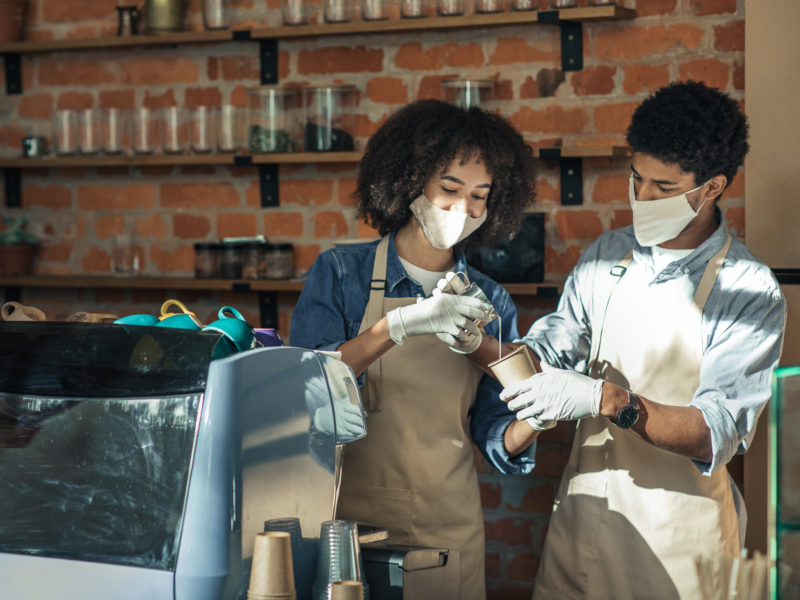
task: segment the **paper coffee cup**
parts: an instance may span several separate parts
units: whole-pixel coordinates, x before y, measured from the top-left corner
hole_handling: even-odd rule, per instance
[[[255,538],[248,594],[254,597],[265,596],[283,596],[295,594],[294,574],[291,550],[291,537],[288,532],[280,531],[259,532]]]
[[[331,600],[364,600],[363,586],[360,581],[345,580],[343,581],[332,583],[332,589]]]
[[[503,356],[498,360],[493,362],[488,365],[497,379],[499,380],[503,387],[507,387],[514,383],[525,379],[537,373],[528,349],[526,344],[518,347],[513,351]]]

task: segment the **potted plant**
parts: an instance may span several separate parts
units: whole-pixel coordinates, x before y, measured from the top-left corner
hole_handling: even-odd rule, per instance
[[[7,276],[30,274],[34,255],[40,243],[36,237],[24,231],[25,218],[21,217],[15,221],[4,216],[3,220],[8,228],[0,234],[0,274]]]

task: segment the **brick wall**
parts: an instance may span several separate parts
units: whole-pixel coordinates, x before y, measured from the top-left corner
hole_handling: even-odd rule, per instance
[[[357,35],[280,42],[279,73],[281,84],[302,85],[339,82],[355,84],[361,92],[358,132],[362,143],[392,111],[412,99],[440,96],[440,78],[452,76],[495,79],[494,108],[510,118],[532,144],[622,144],[630,113],[647,94],[670,81],[693,78],[744,98],[744,0],[626,0],[625,6],[638,10],[634,21],[584,24],[584,70],[566,73],[560,72],[560,37],[555,26],[533,25],[401,34]],[[37,274],[105,274],[110,270],[110,237],[122,228],[125,219],[134,220],[145,275],[189,275],[193,267],[192,243],[227,236],[265,234],[271,241],[295,243],[297,272],[307,271],[319,251],[330,248],[335,238],[373,237],[373,232],[355,220],[349,197],[355,182],[355,165],[288,165],[280,167],[280,208],[260,208],[255,168],[211,167],[92,168],[25,171],[22,208],[0,208],[4,216],[26,215],[44,244],[35,264]],[[244,104],[246,87],[258,85],[257,45],[251,42],[189,46],[81,51],[23,55],[23,95],[0,97],[0,151],[3,156],[17,156],[21,138],[34,123],[45,123],[56,108]],[[486,519],[488,580],[491,598],[529,598],[538,564],[552,500],[569,448],[571,428],[562,425],[542,436],[534,477],[502,477],[478,459]],[[631,223],[627,194],[628,162],[620,159],[584,160],[584,204],[561,208],[557,164],[539,163],[537,211],[546,212],[546,281],[561,282],[584,248],[603,231]],[[173,291],[24,290],[22,300],[41,307],[55,319],[81,309],[123,314],[154,311],[166,297],[179,296],[208,321],[220,304],[234,304],[254,322],[258,319],[255,298],[245,294]],[[42,40],[114,35],[117,0],[31,0],[27,38]],[[280,7],[276,0],[232,0],[234,27],[278,26]],[[744,236],[743,176],[739,176],[729,190],[723,207],[735,235]],[[517,296],[520,331],[555,306],[553,300]],[[279,294],[280,330],[286,338],[296,293]],[[188,23],[191,29],[202,29],[198,0],[191,0]]]

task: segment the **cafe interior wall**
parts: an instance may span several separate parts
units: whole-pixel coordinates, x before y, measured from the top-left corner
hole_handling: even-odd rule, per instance
[[[560,70],[560,40],[557,27],[533,25],[372,35],[360,34],[280,42],[279,78],[282,85],[354,84],[361,91],[357,135],[361,146],[392,111],[417,98],[440,97],[443,77],[494,79],[492,108],[507,116],[533,146],[622,144],[631,112],[648,94],[671,81],[695,79],[744,99],[744,0],[625,0],[624,6],[637,10],[636,20],[584,24],[584,69],[565,73]],[[134,221],[143,276],[192,276],[194,243],[230,236],[266,235],[269,241],[294,243],[296,274],[306,273],[317,254],[344,238],[375,238],[375,231],[356,220],[351,199],[357,172],[354,164],[281,165],[278,208],[261,208],[256,168],[211,166],[128,168],[66,168],[23,171],[22,207],[0,209],[2,216],[27,217],[29,230],[43,241],[34,266],[35,274],[111,275],[110,239],[128,221]],[[23,94],[0,96],[0,151],[4,157],[18,156],[22,138],[33,123],[48,121],[57,108],[245,104],[246,89],[259,84],[257,46],[251,42],[232,43],[62,52],[22,55]],[[556,486],[570,450],[571,428],[562,425],[542,435],[533,476],[502,477],[476,453],[485,512],[489,598],[530,598]],[[561,283],[585,247],[602,232],[631,223],[627,194],[629,164],[626,159],[585,159],[582,205],[561,207],[557,164],[539,163],[535,211],[545,212],[545,282]],[[31,289],[23,289],[22,301],[42,308],[52,320],[85,310],[122,315],[156,311],[164,299],[177,296],[207,322],[220,305],[234,304],[254,323],[259,320],[255,295],[181,290]],[[44,40],[115,35],[117,0],[31,0],[25,39]],[[233,27],[278,26],[281,8],[276,0],[231,0]],[[744,175],[742,171],[726,194],[723,209],[734,234],[744,239]],[[516,295],[521,331],[555,306],[555,299]],[[296,293],[279,293],[279,330],[286,340]],[[190,0],[187,16],[188,29],[203,29],[198,0]],[[545,9],[548,0],[535,0]]]

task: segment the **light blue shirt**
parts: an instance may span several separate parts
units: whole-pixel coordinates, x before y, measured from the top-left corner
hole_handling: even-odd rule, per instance
[[[758,417],[771,395],[771,380],[781,352],[786,315],[786,304],[778,284],[769,268],[758,260],[743,244],[734,238],[703,311],[701,324],[702,356],[699,384],[688,404],[701,410],[711,433],[713,457],[710,463],[694,462],[702,473],[708,475],[724,467],[736,453],[744,453],[752,440]],[[656,286],[677,278],[689,277],[692,285],[687,286],[687,302],[691,301],[709,260],[722,246],[728,238],[727,226],[718,211],[720,225],[712,235],[688,256],[670,263],[659,272],[655,270],[650,249],[637,244],[631,226],[605,233],[587,248],[568,278],[556,312],[537,320],[521,341],[529,345],[543,361],[557,367],[587,372],[593,332],[599,333],[600,324],[595,316],[603,313],[611,287],[603,283],[612,268],[633,248],[633,260],[650,268],[652,278],[647,285]]]
[[[335,350],[346,341],[357,336],[369,297],[374,260],[378,242],[339,246],[320,254],[313,265],[292,316],[290,343],[294,346],[323,350]],[[527,474],[534,469],[535,443],[523,453],[513,458],[506,452],[503,440],[505,430],[515,417],[499,397],[502,388],[497,380],[484,374],[480,380],[473,405],[470,411],[470,433],[473,441],[489,461],[500,471],[507,474]],[[506,342],[519,338],[516,308],[507,291],[499,284],[470,266],[461,255],[452,271],[462,271],[483,290],[502,319],[502,339]],[[416,297],[425,295],[421,285],[407,274],[400,261],[392,232],[388,247],[385,293],[387,297]],[[484,327],[486,334],[496,337],[500,336],[498,321],[494,320]],[[419,356],[420,368],[436,368],[426,362],[425,356]],[[359,384],[363,386],[364,374],[359,377]]]

